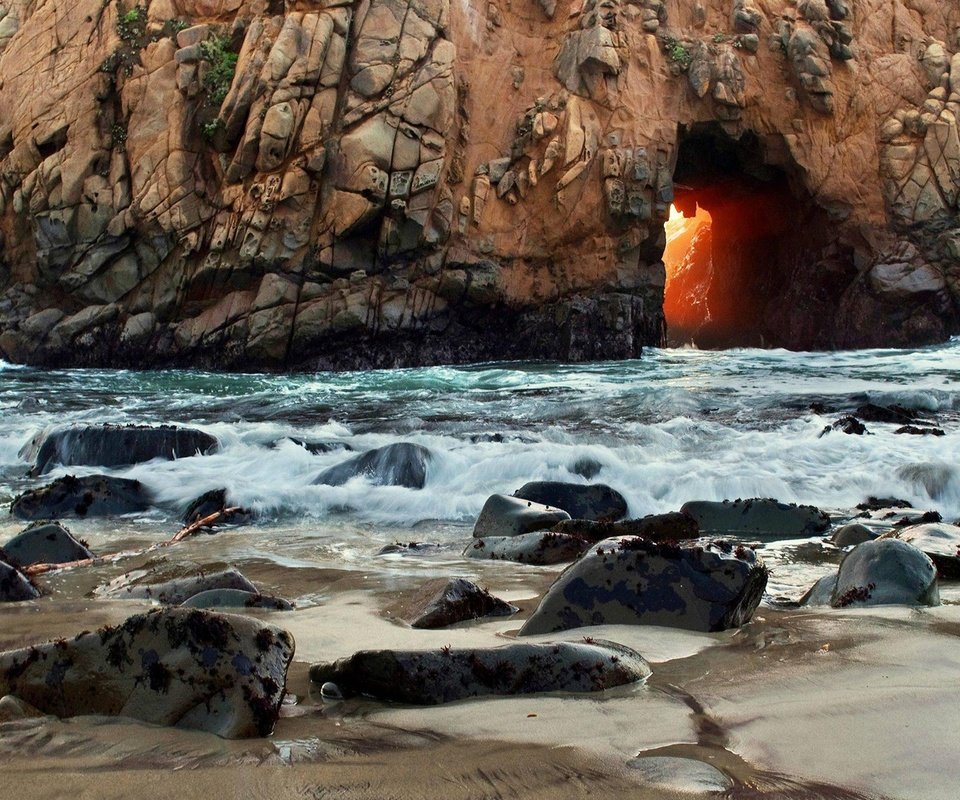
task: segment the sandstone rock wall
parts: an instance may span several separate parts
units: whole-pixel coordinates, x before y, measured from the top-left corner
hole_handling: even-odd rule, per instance
[[[138,6],[116,0],[0,0],[0,358],[50,364],[193,364],[231,368],[342,367],[530,356],[578,359],[633,356],[663,339],[663,223],[676,194],[694,202],[703,186],[673,186],[683,139],[692,131],[755,147],[743,166],[757,177],[768,167],[789,183],[784,213],[809,227],[774,252],[763,313],[770,340],[794,347],[935,341],[957,331],[960,290],[960,6],[935,0],[445,0],[157,0]]]

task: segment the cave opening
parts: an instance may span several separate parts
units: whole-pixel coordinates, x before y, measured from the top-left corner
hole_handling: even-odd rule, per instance
[[[680,127],[674,172],[674,202],[666,228],[664,309],[670,346],[692,345],[703,348],[803,346],[812,333],[802,313],[809,300],[795,284],[795,275],[809,272],[810,261],[829,235],[824,213],[810,201],[790,170],[791,160],[783,148],[748,131],[733,139],[717,122]]]

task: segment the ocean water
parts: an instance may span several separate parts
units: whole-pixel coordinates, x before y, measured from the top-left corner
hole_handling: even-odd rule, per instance
[[[7,503],[19,492],[64,474],[108,473],[141,480],[156,497],[157,508],[145,515],[108,522],[89,520],[78,524],[87,536],[173,532],[186,504],[206,490],[226,487],[230,502],[256,510],[258,537],[242,539],[245,552],[283,564],[359,567],[386,542],[418,540],[440,543],[454,561],[486,497],[540,479],[588,482],[574,467],[586,458],[600,468],[592,481],[606,483],[626,496],[631,517],[676,510],[687,500],[762,497],[813,504],[841,515],[871,495],[906,499],[919,508],[937,510],[950,522],[960,517],[960,338],[942,345],[920,349],[817,353],[743,349],[716,352],[681,349],[648,350],[640,360],[586,364],[506,363],[384,371],[285,375],[223,374],[189,371],[48,370],[0,364],[0,503]],[[72,423],[177,424],[194,426],[215,434],[223,445],[217,454],[141,464],[113,470],[91,467],[59,468],[40,479],[26,479],[25,443],[48,427]],[[319,472],[352,456],[348,451],[311,454],[292,439],[347,444],[357,452],[401,441],[424,445],[432,452],[425,488],[381,487],[358,478],[341,487],[312,485]],[[826,425],[865,402],[909,407],[946,431],[945,437],[896,435],[894,425],[867,423],[870,435],[821,434]],[[772,588],[789,592],[814,575],[804,571]],[[21,525],[4,516],[0,533],[13,535]]]

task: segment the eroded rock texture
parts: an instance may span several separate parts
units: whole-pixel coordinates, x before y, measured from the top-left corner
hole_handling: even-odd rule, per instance
[[[711,293],[722,335],[721,299],[756,324],[762,341],[795,347],[933,341],[958,330],[960,147],[960,7],[933,0],[764,0],[611,0],[582,2],[475,0],[154,0],[135,7],[127,0],[3,0],[0,17],[0,358],[38,363],[195,364],[222,367],[349,367],[534,356],[579,359],[632,356],[663,339],[663,224],[671,202],[708,206],[714,221]],[[683,153],[685,141],[722,155],[712,171]],[[762,207],[761,231],[750,238],[750,209]]]

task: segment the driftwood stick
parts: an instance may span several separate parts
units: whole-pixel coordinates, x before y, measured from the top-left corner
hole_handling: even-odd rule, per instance
[[[242,511],[241,507],[231,507],[222,509],[207,516],[197,520],[185,526],[172,537],[165,545],[174,544],[179,542],[195,534],[203,528],[208,527],[214,524],[224,516]]]

